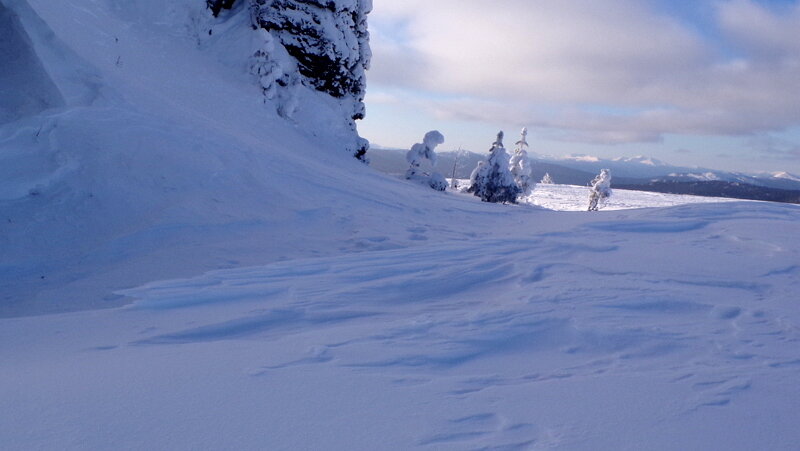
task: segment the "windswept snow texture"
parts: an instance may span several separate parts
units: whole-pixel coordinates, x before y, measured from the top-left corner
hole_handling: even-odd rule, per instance
[[[264,36],[251,29],[245,9],[225,11],[214,21],[203,0],[1,0],[8,39],[30,44],[13,48],[31,71],[29,81],[10,71],[13,84],[54,85],[64,102],[48,95],[27,109],[15,109],[0,127],[0,447],[4,451],[41,449],[442,450],[486,449],[649,450],[794,450],[800,442],[800,311],[796,295],[800,290],[800,206],[759,202],[706,203],[655,208],[690,199],[618,190],[606,209],[593,214],[540,208],[568,209],[575,198],[584,209],[587,187],[540,186],[519,205],[495,205],[455,191],[441,192],[378,173],[338,151],[350,131],[337,99],[313,89],[297,89],[297,110],[288,121],[267,105],[247,63]]]
[[[126,308],[0,321],[0,397],[4,402],[0,432],[6,449],[417,449],[568,449],[572,450],[791,449],[800,441],[797,380],[800,375],[799,245],[796,239],[800,208],[764,203],[733,203],[585,214],[516,209],[508,214],[458,214],[476,224],[456,227],[472,239],[428,241],[423,245],[217,271],[190,279],[156,282],[120,292],[137,300]],[[407,230],[422,237],[446,223],[444,212],[429,225]],[[491,224],[504,224],[508,232],[489,236],[477,232]],[[377,235],[366,241],[375,245],[393,239]]]

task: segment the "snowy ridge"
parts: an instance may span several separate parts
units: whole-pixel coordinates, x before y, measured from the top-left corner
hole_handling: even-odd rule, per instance
[[[712,172],[707,172],[703,173],[690,173],[686,174],[672,173],[669,174],[669,177],[676,178],[681,178],[697,180],[704,181],[713,181],[720,180],[719,176]]]
[[[800,190],[800,179],[788,173],[754,173],[750,174],[709,169],[697,167],[682,167],[669,164],[651,157],[641,156],[606,159],[585,155],[579,155],[565,158],[543,157],[538,160],[547,164],[554,164],[576,170],[597,173],[600,169],[609,168],[614,176],[629,179],[627,183],[632,184],[642,184],[647,179],[657,179],[661,181],[724,181],[734,183],[742,183],[778,189],[791,190]]]
[[[630,163],[634,163],[651,166],[667,166],[667,164],[660,160],[650,157],[644,156],[638,155],[640,156],[628,157],[622,157],[614,158],[613,161],[616,161]]]
[[[772,178],[785,179],[800,182],[800,177],[797,176],[784,171],[785,172],[776,172],[771,174]]]

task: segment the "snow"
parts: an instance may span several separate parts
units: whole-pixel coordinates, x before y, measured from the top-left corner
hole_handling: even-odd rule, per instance
[[[776,172],[771,174],[773,178],[785,179],[800,182],[800,177],[797,176],[784,171],[780,171],[782,172]]]
[[[522,209],[501,217],[508,230],[491,238],[478,230],[498,221],[494,214],[472,226],[458,226],[463,240],[428,240],[424,245],[291,261],[211,272],[191,279],[156,282],[120,292],[136,301],[126,308],[2,320],[0,358],[15,365],[0,374],[0,395],[14,406],[0,423],[0,433],[13,449],[130,447],[134,448],[409,449],[543,448],[582,449],[789,449],[800,437],[796,431],[798,392],[793,388],[799,368],[798,331],[797,208],[763,203],[729,203],[596,213],[592,215]],[[443,221],[407,230],[424,241]],[[371,243],[391,242],[392,237],[375,235]],[[774,231],[766,238],[760,231],[765,222]]]
[[[4,99],[0,107],[0,123],[8,122],[27,114],[37,113],[49,108],[63,105],[64,100],[49,77],[36,56],[30,39],[20,23],[18,16],[14,14],[2,4],[0,4],[0,56],[5,62],[0,68],[0,98]]]
[[[405,174],[405,178],[430,187],[438,191],[445,191],[448,186],[448,182],[441,173],[435,171],[437,163],[436,147],[445,141],[444,136],[438,131],[434,130],[426,133],[422,143],[415,143],[406,154],[406,160],[410,165]],[[422,170],[421,166],[426,159],[431,170],[427,172]]]
[[[298,109],[289,121],[268,107],[246,63],[255,34],[234,14],[207,39],[202,8],[193,0],[162,2],[0,0],[17,13],[33,44],[69,52],[37,50],[35,56],[65,100],[63,106],[28,112],[0,126],[0,398],[0,441],[3,449],[570,449],[792,449],[798,444],[800,352],[798,206],[760,202],[738,202],[617,190],[600,212],[570,211],[586,209],[588,187],[540,185],[520,205],[495,205],[452,190],[444,193],[375,172],[340,149],[348,139],[338,102],[310,89],[298,90]]]
[[[564,157],[564,160],[570,160],[582,162],[590,162],[594,163],[602,161],[600,159],[600,158],[594,156],[586,155],[574,155],[570,156]]]
[[[720,177],[716,174],[712,172],[707,172],[703,173],[688,173],[684,174],[676,173],[670,173],[669,176],[672,177],[684,177],[702,181],[713,181],[720,180]]]
[[[737,199],[707,197],[627,190],[613,188],[614,195],[603,202],[601,210],[623,210],[649,208],[659,208],[702,203],[720,203],[743,202]],[[535,206],[557,211],[587,211],[590,187],[584,186],[540,183],[536,185],[530,196],[520,197],[519,203],[524,205]],[[466,187],[470,181],[466,179],[456,179],[458,187]],[[460,194],[456,189],[453,194]]]
[[[522,191],[516,182],[510,168],[510,158],[503,145],[504,133],[500,130],[486,160],[479,163],[471,174],[469,186],[467,191],[487,202],[510,203],[516,203],[517,198]]]
[[[621,162],[634,163],[651,166],[667,166],[667,164],[657,159],[651,157],[639,155],[632,157],[621,157],[615,158],[611,161]],[[598,159],[594,161],[600,161]]]
[[[523,128],[521,132],[521,139],[516,142],[516,148],[509,161],[510,170],[514,178],[515,182],[520,188],[523,195],[529,195],[536,182],[531,180],[531,167],[527,151],[529,145],[527,142],[527,128]]]
[[[310,89],[299,90],[300,105],[292,122],[281,120],[263,100],[246,64],[257,34],[250,29],[248,16],[231,18],[198,46],[197,31],[205,29],[204,21],[194,16],[205,10],[193,0],[174,2],[157,21],[149,13],[163,8],[162,2],[127,3],[98,1],[85,8],[69,2],[2,2],[19,13],[32,37],[70,50],[55,56],[39,51],[43,67],[58,66],[51,76],[68,101],[66,106],[23,117],[0,128],[0,201],[4,202],[0,233],[2,280],[0,316],[119,305],[122,301],[111,291],[158,277],[176,277],[237,264],[260,263],[300,255],[331,252],[313,245],[299,249],[296,243],[317,241],[306,236],[318,227],[330,233],[321,240],[349,239],[353,221],[343,210],[322,213],[342,203],[342,191],[357,197],[361,192],[378,190],[380,176],[363,175],[361,187],[346,183],[351,173],[367,172],[369,168],[343,157],[354,135],[336,100]],[[99,97],[92,102],[79,95],[85,90],[93,86]],[[301,124],[327,124],[307,131]],[[287,235],[283,241],[274,240],[276,233]]]

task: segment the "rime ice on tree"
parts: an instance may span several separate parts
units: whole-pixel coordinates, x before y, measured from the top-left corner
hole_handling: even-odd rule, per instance
[[[527,137],[528,129],[523,127],[521,134],[521,139],[516,142],[516,149],[510,160],[510,170],[517,185],[521,190],[522,195],[529,195],[535,184],[531,177],[531,166],[527,151],[528,146]]]
[[[542,184],[554,184],[554,182],[552,178],[549,174],[550,173],[545,173],[545,174],[540,182]]]
[[[612,195],[611,184],[611,177],[609,169],[602,169],[599,175],[594,178],[591,183],[589,198],[589,204],[588,211],[599,211],[599,205]]]
[[[503,145],[503,132],[500,131],[490,150],[490,154],[486,161],[480,162],[471,175],[470,186],[467,191],[481,198],[482,201],[491,202],[516,203],[517,196],[522,192],[517,185],[509,168],[510,159]]]
[[[460,148],[454,153],[454,159],[451,178],[451,184],[452,188],[457,189],[459,188],[458,181],[456,177],[456,173],[458,169],[463,169],[464,165],[459,161],[467,156],[467,151]]]
[[[406,179],[413,180],[429,185],[430,187],[439,191],[444,191],[447,186],[447,182],[443,175],[432,170],[430,174],[423,172],[420,167],[424,160],[429,160],[432,169],[436,167],[437,159],[435,151],[436,147],[444,142],[444,137],[440,132],[433,130],[424,135],[423,142],[414,144],[407,153],[406,158],[410,166],[406,173]]]

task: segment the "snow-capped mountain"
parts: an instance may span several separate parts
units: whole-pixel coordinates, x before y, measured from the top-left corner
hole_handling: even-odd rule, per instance
[[[770,177],[776,179],[785,179],[793,181],[800,182],[800,176],[794,175],[787,172],[776,172],[769,174]]]
[[[636,163],[651,166],[668,166],[668,164],[660,160],[651,157],[641,156],[637,156],[633,157],[618,157],[613,159],[613,161],[628,163]]]
[[[675,166],[653,158],[642,156],[605,159],[589,156],[573,156],[563,158],[543,157],[539,161],[560,165],[585,172],[596,173],[601,169],[608,168],[617,177],[629,179],[650,179],[650,181],[672,182],[693,181],[719,181],[743,183],[777,189],[800,190],[800,179],[787,173],[761,174],[748,174],[703,168],[694,168]],[[627,184],[634,181],[626,180]]]
[[[620,157],[608,159],[585,155],[575,155],[564,157],[540,157],[540,161],[556,164],[590,173],[597,173],[602,169],[610,169],[612,174],[619,177],[634,178],[649,178],[667,175],[671,173],[692,171],[693,169],[674,166],[653,158],[644,156],[626,157]]]

